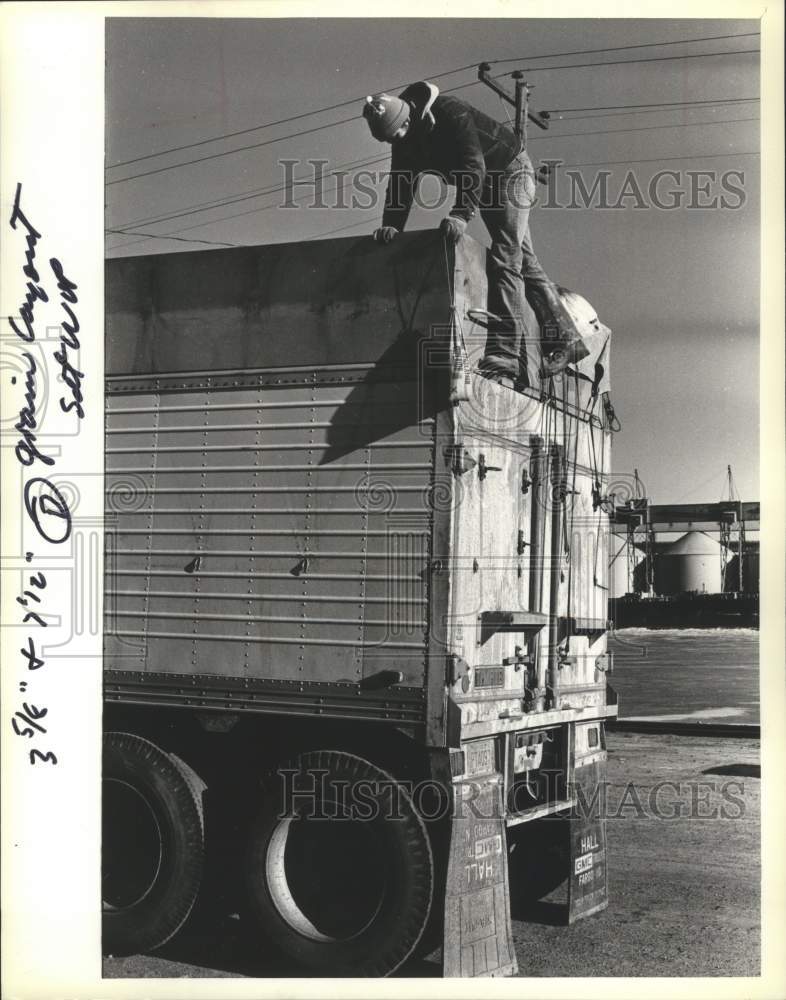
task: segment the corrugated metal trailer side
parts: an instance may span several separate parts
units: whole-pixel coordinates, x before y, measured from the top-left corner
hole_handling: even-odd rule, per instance
[[[368,241],[335,242],[237,251],[114,261],[108,279],[106,482],[108,515],[105,656],[107,696],[114,700],[378,720],[424,727],[427,719],[430,575],[437,422],[446,401],[446,368],[427,368],[425,342],[439,340],[449,312],[443,246],[430,234],[410,237],[404,253],[381,260]],[[430,711],[433,724],[440,722],[444,698],[444,650]]]

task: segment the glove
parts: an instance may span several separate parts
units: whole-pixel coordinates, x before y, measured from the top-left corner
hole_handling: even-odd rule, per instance
[[[373,234],[373,239],[379,243],[386,244],[392,241],[399,232],[395,227],[389,226],[376,229]]]
[[[459,217],[449,216],[440,221],[440,230],[445,237],[452,243],[457,243],[466,230],[467,226],[467,222]]]
[[[541,184],[548,184],[551,178],[553,171],[553,164],[548,162],[539,164],[536,174],[536,179]]]

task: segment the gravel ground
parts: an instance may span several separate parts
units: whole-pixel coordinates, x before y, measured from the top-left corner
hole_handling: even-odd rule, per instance
[[[559,907],[545,902],[521,920],[514,911],[513,932],[521,976],[757,976],[760,968],[760,793],[758,740],[616,733],[609,735],[608,910],[568,927],[561,923]],[[297,974],[235,919],[228,916],[217,926],[215,917],[196,914],[184,930],[157,954],[104,959],[104,977],[274,977]],[[399,975],[432,977],[441,974],[438,960],[409,962]]]

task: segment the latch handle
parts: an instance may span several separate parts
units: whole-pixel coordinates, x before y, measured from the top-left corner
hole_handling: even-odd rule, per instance
[[[480,479],[484,480],[488,472],[493,471],[502,471],[502,467],[487,465],[484,453],[479,454],[478,467],[478,474]]]

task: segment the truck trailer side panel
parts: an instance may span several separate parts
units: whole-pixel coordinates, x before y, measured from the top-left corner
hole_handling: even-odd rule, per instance
[[[430,582],[438,417],[446,401],[446,372],[431,365],[425,345],[439,340],[448,313],[442,244],[422,237],[411,239],[408,254],[384,260],[354,240],[340,257],[334,243],[201,255],[170,255],[117,262],[108,281],[107,481],[108,541],[106,629],[107,691],[119,699],[305,713],[426,725]],[[431,713],[441,719],[444,690]],[[445,688],[443,650],[438,686]]]

